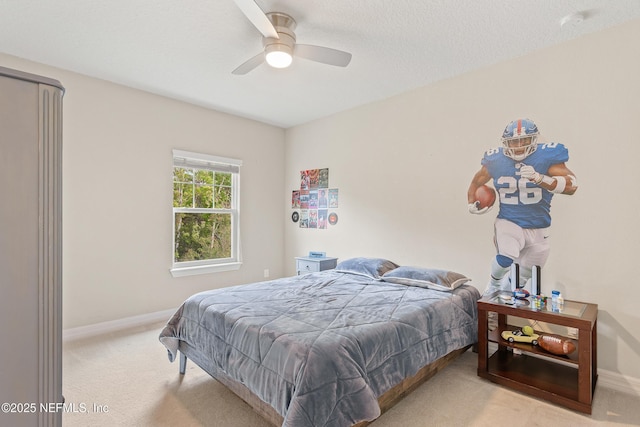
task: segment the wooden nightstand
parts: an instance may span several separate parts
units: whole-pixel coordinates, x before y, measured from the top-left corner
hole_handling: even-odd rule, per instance
[[[541,309],[531,308],[529,300],[519,306],[503,304],[495,293],[478,300],[478,375],[491,381],[587,414],[591,414],[593,395],[597,379],[597,323],[598,305],[566,300],[562,311],[552,311],[551,304]],[[500,337],[501,331],[519,329],[507,324],[507,316],[511,316],[578,329],[578,338],[574,342],[577,348],[572,354],[560,356],[549,353],[532,344],[510,343]],[[498,313],[498,327],[491,332],[488,327],[488,312]],[[489,355],[489,342],[496,343],[499,347],[495,353]],[[521,350],[522,354],[518,355],[514,354],[513,349]]]
[[[336,267],[338,258],[326,257],[296,257],[296,274],[299,275],[313,272],[317,272],[332,269]]]

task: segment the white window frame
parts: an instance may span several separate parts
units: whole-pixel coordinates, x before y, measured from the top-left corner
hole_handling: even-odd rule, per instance
[[[171,253],[172,265],[170,270],[173,277],[178,277],[234,270],[238,270],[242,264],[240,241],[240,170],[242,164],[241,160],[173,149],[172,176],[174,167],[181,167],[214,170],[228,172],[232,172],[232,194],[231,209],[225,209],[173,208],[172,219],[172,249]],[[215,259],[181,262],[175,262],[175,215],[182,212],[199,213],[231,213],[232,233],[232,239],[231,257],[222,259]]]

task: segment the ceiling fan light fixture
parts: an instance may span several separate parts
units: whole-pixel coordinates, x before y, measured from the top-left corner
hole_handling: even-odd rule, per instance
[[[290,66],[292,62],[292,50],[289,46],[282,44],[272,44],[267,46],[265,50],[265,59],[268,64],[272,67],[277,68],[285,68]]]
[[[264,37],[263,41],[265,56],[265,60],[270,67],[279,68],[286,68],[290,66],[292,62],[294,48],[296,41],[295,33],[292,31],[295,29],[296,23],[294,19],[283,13],[273,12],[266,15],[272,23],[278,35],[278,38]]]
[[[270,66],[276,68],[286,68],[292,64],[294,51],[297,57],[334,66],[346,67],[350,63],[352,55],[350,53],[326,47],[306,44],[297,44],[295,35],[296,21],[290,16],[281,12],[270,12],[265,14],[254,0],[235,0],[239,7],[254,25],[263,35],[262,39],[264,50],[246,61],[231,72],[235,75],[244,75],[265,62]]]

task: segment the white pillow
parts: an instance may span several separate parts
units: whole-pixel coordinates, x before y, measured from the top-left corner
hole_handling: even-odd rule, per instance
[[[471,279],[459,273],[446,270],[406,266],[402,266],[388,272],[383,275],[381,280],[392,283],[414,286],[450,292],[461,285],[470,281]]]
[[[371,258],[360,257],[348,259],[337,264],[335,271],[356,274],[368,277],[376,280],[380,279],[382,275],[398,267],[398,265],[388,260],[380,258]]]

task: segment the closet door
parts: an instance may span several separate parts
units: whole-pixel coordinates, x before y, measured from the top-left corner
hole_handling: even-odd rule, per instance
[[[2,344],[0,348],[0,402],[3,406],[0,416],[0,425],[23,426],[61,426],[62,380],[62,209],[61,189],[62,99],[64,90],[57,81],[0,67],[0,327],[2,331]]]

